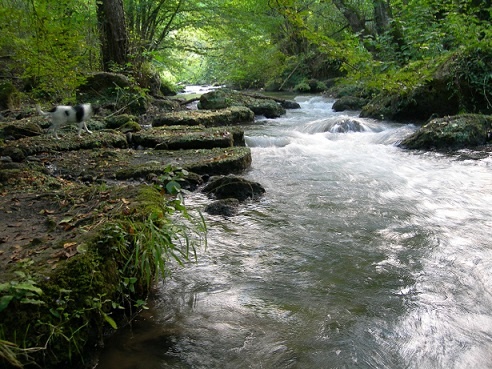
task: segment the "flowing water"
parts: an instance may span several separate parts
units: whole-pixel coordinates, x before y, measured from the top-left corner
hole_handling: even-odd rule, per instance
[[[118,332],[101,355],[98,369],[189,368],[317,369],[322,368],[457,368],[492,368],[492,159],[458,160],[444,155],[404,151],[394,145],[417,128],[413,125],[378,122],[331,111],[332,101],[317,97],[297,98],[302,107],[277,120],[260,120],[246,128],[247,144],[252,148],[253,164],[245,176],[262,184],[267,190],[262,200],[244,205],[237,216],[230,218],[207,216],[209,231],[207,248],[199,250],[198,263],[175,269],[172,278],[160,283],[148,310],[130,327]],[[190,201],[195,207],[206,201],[198,195]]]

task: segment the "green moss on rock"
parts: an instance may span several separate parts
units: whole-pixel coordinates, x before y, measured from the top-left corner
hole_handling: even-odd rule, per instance
[[[218,126],[235,125],[254,122],[254,113],[249,109],[245,107],[232,107],[227,109],[216,111],[183,111],[161,114],[155,117],[152,124],[155,127],[179,125],[188,126],[200,126],[209,127]]]
[[[71,134],[67,134],[68,139],[56,140],[50,135],[45,135],[21,139],[9,142],[3,147],[0,153],[8,156],[11,151],[20,150],[24,156],[28,156],[46,152],[51,152],[70,151],[88,149],[94,149],[107,147],[122,148],[128,147],[126,136],[120,133],[114,132],[96,132],[92,134],[83,133],[79,138],[75,133]]]
[[[410,149],[418,149],[427,150],[431,149],[440,150],[453,150],[482,145],[487,142],[489,133],[492,129],[492,117],[483,115],[466,114],[455,116],[435,119],[423,126],[413,134],[402,141],[399,146]]]
[[[277,118],[286,113],[286,109],[274,100],[263,96],[252,96],[228,89],[218,89],[202,95],[198,106],[201,109],[222,109],[236,107],[246,107],[253,111],[257,115],[263,115],[268,118]]]

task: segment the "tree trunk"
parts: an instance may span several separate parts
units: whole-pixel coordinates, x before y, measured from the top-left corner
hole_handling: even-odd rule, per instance
[[[96,0],[97,8],[97,15],[101,44],[103,67],[104,71],[109,71],[116,65],[124,67],[129,60],[128,55],[129,44],[124,11],[122,0]]]
[[[361,15],[356,7],[348,5],[345,0],[333,0],[333,3],[346,19],[353,33],[358,34],[361,39],[364,36],[372,34],[368,29],[366,25],[366,21],[362,14]]]
[[[382,34],[388,30],[390,19],[390,6],[389,2],[382,0],[374,0],[374,18],[376,26],[376,30],[378,34]]]

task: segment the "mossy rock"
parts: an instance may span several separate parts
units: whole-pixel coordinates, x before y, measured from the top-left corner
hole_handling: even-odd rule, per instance
[[[228,89],[218,89],[202,95],[198,105],[199,109],[209,110],[222,109],[241,106],[249,108],[257,115],[263,115],[268,118],[276,118],[285,114],[286,112],[285,108],[275,101],[264,96],[260,96],[256,97],[251,95],[243,94],[239,92]]]
[[[381,119],[400,121],[425,121],[434,115],[441,116],[458,114],[459,108],[459,103],[458,98],[449,88],[446,80],[436,78],[423,85],[418,87],[411,91],[383,92],[378,95],[362,108],[360,116],[383,120]]]
[[[176,99],[168,98],[153,98],[151,102],[151,105],[162,111],[169,111],[169,112],[173,111],[180,110],[181,106],[180,105],[180,101]]]
[[[5,138],[9,138],[18,139],[28,137],[38,136],[44,133],[40,125],[30,120],[20,120],[13,123],[5,124],[0,129],[0,137]]]
[[[381,92],[362,109],[361,117],[368,117],[378,119],[387,119],[399,121],[426,121],[433,116],[443,117],[460,113],[492,114],[492,105],[489,98],[492,94],[492,78],[490,74],[492,67],[492,50],[488,47],[479,48],[474,46],[467,49],[460,50],[449,56],[443,57],[431,72],[431,76],[412,88]]]
[[[408,149],[433,150],[454,150],[484,145],[490,138],[490,133],[492,130],[492,116],[467,114],[435,119],[432,120],[401,142],[400,146]]]
[[[113,116],[105,119],[106,127],[110,129],[115,129],[123,133],[134,132],[138,132],[142,130],[142,128],[138,122],[137,123],[137,118],[133,115],[125,114]]]
[[[151,102],[151,98],[145,94],[139,86],[123,74],[104,72],[97,72],[88,76],[85,83],[78,88],[77,95],[77,100],[82,103],[91,102],[96,106],[113,105],[115,109],[123,109],[132,114],[142,114],[146,112]],[[118,96],[118,103],[114,105],[115,96]]]
[[[45,135],[28,138],[24,138],[14,141],[8,142],[0,151],[1,155],[9,156],[9,152],[20,150],[24,156],[29,156],[39,154],[39,153],[69,151],[110,147],[117,148],[124,148],[128,147],[126,136],[121,133],[111,131],[106,132],[96,132],[92,134],[83,133],[82,137],[78,137],[76,133],[68,134],[61,140],[54,139],[51,135]]]
[[[132,144],[136,146],[168,150],[207,149],[218,147],[230,147],[234,146],[237,140],[241,140],[237,143],[244,145],[244,135],[243,131],[211,127],[207,128],[199,126],[176,126],[172,127],[161,127],[143,131],[132,135]]]
[[[14,85],[10,82],[4,82],[0,84],[0,109],[8,109],[18,105],[20,101],[20,93]]]
[[[119,165],[120,169],[113,167],[112,171],[116,179],[121,180],[140,178],[148,179],[156,175],[165,174],[167,166],[178,166],[191,172],[203,175],[221,175],[232,173],[242,173],[251,166],[252,157],[250,149],[245,147],[231,147],[227,148],[222,148],[191,150],[168,151],[160,150],[149,152],[144,152],[129,158],[125,165]]]
[[[119,131],[126,134],[132,132],[138,132],[142,130],[142,128],[139,123],[138,123],[134,121],[128,121],[128,122],[119,127],[118,130]]]
[[[343,96],[340,98],[333,104],[332,109],[337,112],[339,112],[349,110],[361,110],[364,106],[368,102],[367,99],[362,98],[353,96]]]
[[[105,121],[107,128],[112,129],[117,129],[129,122],[135,122],[137,121],[137,117],[133,115],[127,114],[120,114],[122,115],[117,115],[106,118]]]
[[[231,107],[231,108],[215,111],[182,111],[160,114],[153,119],[153,127],[171,126],[175,125],[196,126],[212,127],[217,126],[236,125],[254,122],[254,113],[249,109],[245,107]]]

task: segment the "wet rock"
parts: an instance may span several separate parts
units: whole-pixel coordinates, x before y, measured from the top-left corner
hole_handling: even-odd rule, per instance
[[[349,110],[361,110],[366,103],[367,103],[367,100],[363,98],[351,96],[344,96],[339,99],[333,104],[332,109],[337,112],[339,112]]]
[[[232,198],[226,198],[228,199],[217,200],[206,206],[205,210],[208,214],[215,215],[221,215],[226,217],[230,217],[237,214],[239,204],[239,200]]]
[[[249,181],[243,178],[232,175],[226,175],[228,176],[212,177],[207,185],[204,187],[203,192],[207,193],[210,196],[219,199],[233,198],[240,201],[244,201],[249,198],[256,199],[265,193],[265,190],[262,185],[256,182]]]
[[[401,147],[409,149],[433,150],[454,150],[484,145],[488,139],[488,134],[492,129],[492,116],[479,115],[473,114],[464,114],[455,116],[433,119],[400,143]]]
[[[280,102],[281,106],[286,109],[299,109],[301,108],[300,104],[295,101],[289,100],[284,100]]]
[[[330,130],[330,132],[335,133],[360,132],[365,130],[359,121],[351,119],[345,119],[340,121],[336,122]]]
[[[256,96],[244,94],[228,89],[218,89],[204,94],[200,97],[200,101],[198,105],[199,109],[204,109],[213,110],[241,106],[247,107],[253,111],[255,115],[262,115],[268,118],[277,118],[286,113],[286,109],[273,99],[263,96]]]

